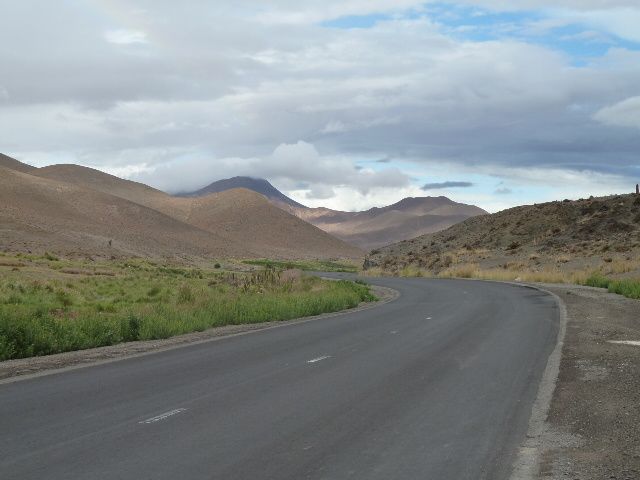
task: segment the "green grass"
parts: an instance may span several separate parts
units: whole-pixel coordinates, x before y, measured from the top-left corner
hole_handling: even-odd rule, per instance
[[[357,306],[360,302],[376,300],[368,286],[346,281],[329,281],[306,275],[292,275],[272,269],[249,273],[155,265],[149,262],[141,261],[94,265],[44,259],[25,260],[27,264],[16,271],[9,267],[0,267],[0,360],[50,354],[114,344],[127,341],[159,339],[218,326],[284,320],[336,311]],[[58,269],[60,262],[67,268]]]
[[[629,279],[615,280],[606,277],[599,273],[595,273],[586,280],[585,285],[600,288],[606,288],[611,293],[619,294],[632,299],[640,299],[640,280]]]
[[[262,266],[266,268],[295,269],[299,269],[305,271],[345,272],[350,273],[356,273],[359,271],[358,267],[354,264],[345,263],[333,261],[320,260],[304,261],[278,261],[266,259],[259,259],[257,260],[246,260],[242,263],[253,265]]]

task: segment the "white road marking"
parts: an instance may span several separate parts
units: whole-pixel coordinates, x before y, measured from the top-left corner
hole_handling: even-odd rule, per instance
[[[147,419],[139,422],[137,423],[142,424],[150,424],[158,422],[177,414],[181,413],[187,410],[186,408],[179,408]]]
[[[607,343],[618,344],[628,345],[635,346],[640,346],[640,341],[610,341]]]
[[[426,320],[430,320],[433,318],[431,317],[426,317]]]
[[[330,356],[323,356],[319,357],[312,359],[306,362],[310,364],[318,362],[332,357]]]

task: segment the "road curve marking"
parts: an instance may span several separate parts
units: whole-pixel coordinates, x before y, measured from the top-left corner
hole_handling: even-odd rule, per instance
[[[183,412],[187,410],[186,408],[178,408],[147,419],[142,421],[137,422],[140,424],[150,424],[158,422],[166,419],[170,417]]]
[[[331,358],[331,356],[321,356],[307,361],[308,364],[311,364],[319,362],[326,359]]]

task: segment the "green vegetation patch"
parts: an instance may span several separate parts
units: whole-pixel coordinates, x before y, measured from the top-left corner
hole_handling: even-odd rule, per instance
[[[599,273],[595,273],[585,281],[585,285],[600,288],[606,288],[611,293],[619,294],[632,299],[640,299],[640,280],[631,279],[613,280]]]
[[[50,354],[115,344],[126,341],[160,339],[219,326],[285,320],[353,308],[361,302],[375,300],[368,286],[347,281],[330,281],[290,271],[280,271],[272,268],[248,273],[178,267],[159,266],[146,262],[122,263],[99,266],[74,265],[82,274],[65,273],[51,265],[34,262],[17,272],[3,266],[0,272],[0,360]],[[108,269],[109,275],[88,272]]]
[[[262,266],[266,268],[293,269],[299,269],[305,271],[343,272],[352,273],[356,273],[359,271],[359,267],[354,264],[345,263],[334,261],[321,260],[301,261],[280,261],[265,259],[258,259],[256,260],[246,260],[242,263],[253,265]]]

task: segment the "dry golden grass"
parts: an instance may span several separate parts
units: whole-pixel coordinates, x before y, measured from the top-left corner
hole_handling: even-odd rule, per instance
[[[629,260],[621,258],[615,258],[610,261],[606,261],[599,269],[606,275],[630,273],[629,272],[640,270],[640,261],[636,260]]]
[[[541,270],[530,270],[513,266],[509,268],[482,269],[476,264],[463,264],[445,270],[438,275],[439,277],[450,278],[466,278],[490,280],[505,281],[515,281],[547,283],[567,283],[580,284],[585,282],[588,277],[592,274],[591,270],[564,271],[557,268],[553,268],[549,267]]]

